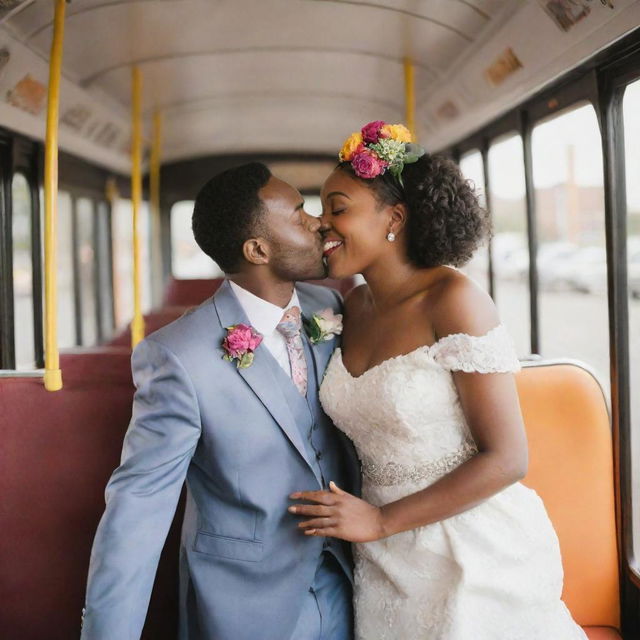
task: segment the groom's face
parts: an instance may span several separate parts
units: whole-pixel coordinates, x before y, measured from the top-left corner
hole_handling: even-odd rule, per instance
[[[300,193],[293,186],[273,176],[260,191],[259,195],[265,210],[263,224],[269,249],[269,265],[273,274],[283,281],[307,280],[324,278],[326,273],[322,258],[323,242],[320,233],[320,220],[304,212],[304,201]]]

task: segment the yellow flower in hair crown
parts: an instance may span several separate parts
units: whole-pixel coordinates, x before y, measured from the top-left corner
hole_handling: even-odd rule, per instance
[[[388,124],[383,121],[379,120],[366,124],[361,131],[351,134],[344,143],[339,155],[340,162],[350,162],[355,174],[360,178],[371,179],[383,174],[388,170],[402,184],[401,174],[406,164],[414,163],[425,154],[425,149],[413,141],[410,131],[403,124]]]

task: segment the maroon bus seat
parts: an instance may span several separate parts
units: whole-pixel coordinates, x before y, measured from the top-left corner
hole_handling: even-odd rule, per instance
[[[171,306],[153,310],[143,316],[145,325],[145,336],[154,332],[180,317],[186,312],[189,306]],[[131,347],[131,337],[130,324],[108,341],[106,345],[112,347]]]
[[[176,306],[191,306],[198,305],[215,293],[224,280],[222,278],[210,279],[179,279],[171,278],[165,290],[163,301],[163,307]],[[328,278],[321,280],[315,280],[309,281],[310,283],[328,287],[338,290],[343,296],[354,287],[355,278],[346,278],[341,280]]]
[[[166,287],[162,303],[163,307],[174,306],[181,306],[185,307],[197,305],[213,295],[217,290],[224,280],[223,278],[205,279],[179,279],[171,278]]]
[[[96,528],[104,509],[104,488],[113,470],[119,463],[123,437],[130,419],[133,388],[130,371],[130,349],[109,347],[85,350],[73,350],[60,355],[64,389],[47,393],[40,378],[14,377],[0,379],[0,436],[3,448],[2,472],[0,479],[2,502],[0,521],[3,542],[0,560],[1,636],[13,640],[67,640],[78,637],[91,547]],[[177,630],[178,552],[180,513],[176,514],[160,563],[143,638],[150,640],[175,640]]]

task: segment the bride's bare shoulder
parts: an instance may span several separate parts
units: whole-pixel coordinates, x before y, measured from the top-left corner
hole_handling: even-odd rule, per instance
[[[477,283],[471,278],[456,269],[448,268],[439,282],[432,296],[429,296],[429,312],[437,338],[456,333],[464,333],[470,335],[482,335],[499,324],[499,317],[494,302],[488,293]]]

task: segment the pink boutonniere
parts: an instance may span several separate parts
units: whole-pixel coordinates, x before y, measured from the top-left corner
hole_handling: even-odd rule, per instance
[[[331,308],[329,308],[313,313],[311,320],[305,323],[311,344],[316,344],[330,340],[335,336],[341,334],[343,329],[342,318],[342,314],[335,314]]]
[[[263,336],[257,332],[253,327],[243,324],[238,324],[226,328],[228,333],[223,341],[222,346],[225,352],[223,359],[230,362],[236,360],[236,364],[237,368],[247,368],[252,365],[254,358],[254,352],[263,340]]]

